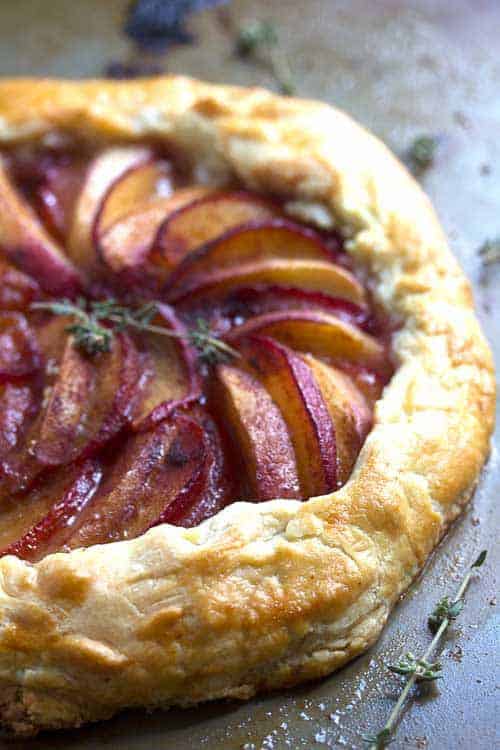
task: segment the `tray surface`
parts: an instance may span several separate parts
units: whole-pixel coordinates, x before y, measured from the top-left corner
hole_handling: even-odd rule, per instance
[[[488,237],[500,236],[500,54],[498,44],[500,4],[494,0],[368,0],[235,0],[222,14],[216,8],[193,15],[186,24],[195,37],[194,44],[172,48],[166,56],[151,61],[163,69],[229,83],[274,85],[265,68],[244,63],[232,57],[232,28],[255,18],[274,20],[293,65],[298,95],[333,102],[371,129],[400,155],[418,134],[439,135],[436,163],[421,180],[437,209],[453,249],[474,284],[479,318],[500,362],[500,267],[491,268],[483,280],[477,249]],[[497,580],[500,479],[498,452],[500,441],[497,429],[496,442],[472,504],[446,537],[421,578],[395,611],[380,641],[371,651],[328,679],[297,689],[241,703],[219,703],[165,713],[128,712],[111,721],[74,732],[47,735],[28,742],[0,742],[0,746],[16,750],[150,750],[162,747],[178,750],[278,750],[306,748],[363,748],[360,733],[381,728],[395,700],[398,683],[382,666],[409,649],[419,652],[430,641],[424,620],[439,598],[455,589],[465,566],[480,549],[487,548],[490,556],[481,576],[471,584],[464,610],[443,649],[444,679],[417,698],[405,713],[392,749],[491,750],[498,735],[498,671],[494,674],[498,632]],[[100,76],[110,63],[138,60],[121,31],[128,0],[81,0],[78,4],[60,0],[18,0],[0,3],[0,74],[75,77]]]

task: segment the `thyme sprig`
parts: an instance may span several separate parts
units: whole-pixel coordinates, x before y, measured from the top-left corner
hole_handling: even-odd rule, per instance
[[[274,78],[279,87],[281,93],[291,95],[295,93],[296,88],[287,58],[279,44],[279,38],[275,25],[268,21],[255,20],[241,27],[236,38],[235,47],[236,54],[243,59],[249,59],[262,60],[264,56],[264,61],[268,63]]]
[[[34,309],[49,311],[56,315],[67,316],[75,320],[64,329],[74,336],[74,345],[91,356],[110,351],[114,335],[130,328],[173,338],[183,339],[195,347],[201,360],[207,364],[212,364],[241,356],[239,352],[217,337],[204,319],[198,318],[194,327],[183,332],[174,331],[162,326],[155,325],[151,322],[158,312],[158,302],[149,302],[137,308],[126,307],[113,299],[87,302],[84,298],[78,298],[75,302],[65,299],[59,301],[35,302],[30,306]]]
[[[460,614],[464,605],[464,594],[476,569],[482,566],[486,558],[487,552],[483,550],[469,568],[453,598],[445,597],[439,601],[428,619],[428,626],[435,635],[421,658],[415,657],[412,653],[408,653],[395,664],[387,667],[390,671],[408,678],[398,699],[392,710],[384,727],[377,734],[365,734],[362,739],[369,745],[369,750],[382,750],[391,742],[405,702],[413,686],[418,682],[433,681],[441,677],[442,667],[439,662],[430,662],[429,659],[438,646],[444,634],[453,620]]]

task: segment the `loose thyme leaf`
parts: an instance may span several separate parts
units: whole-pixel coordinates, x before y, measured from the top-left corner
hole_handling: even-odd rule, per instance
[[[484,266],[488,266],[500,262],[500,236],[486,240],[481,246],[478,251],[478,253]]]
[[[282,94],[291,95],[295,93],[295,86],[292,73],[286,56],[280,47],[278,35],[275,25],[267,21],[255,20],[240,28],[235,44],[235,50],[237,55],[242,58],[253,58],[258,59],[259,54],[262,50],[267,56],[267,62]]]
[[[271,22],[258,20],[249,23],[241,28],[236,40],[236,51],[238,55],[243,57],[251,55],[262,46],[270,46],[278,43],[278,37],[275,26]]]
[[[415,174],[420,174],[430,168],[434,164],[436,152],[438,144],[438,138],[430,135],[423,135],[415,138],[408,151],[407,156],[410,167]]]
[[[471,566],[473,568],[478,568],[482,566],[486,559],[487,555],[487,550],[482,550],[478,557],[475,561]]]

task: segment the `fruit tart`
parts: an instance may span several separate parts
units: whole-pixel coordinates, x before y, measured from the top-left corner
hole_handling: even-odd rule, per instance
[[[218,698],[240,697],[326,675],[374,643],[395,603],[471,496],[487,454],[493,421],[494,381],[491,356],[475,318],[469,285],[451,253],[429,202],[412,178],[382,144],[345,115],[324,104],[172,77],[138,82],[3,81],[0,94],[0,719],[13,732],[28,733],[106,718],[128,706],[165,707]]]

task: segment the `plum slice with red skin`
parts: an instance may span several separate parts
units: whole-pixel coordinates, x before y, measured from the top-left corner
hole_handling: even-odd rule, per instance
[[[0,459],[4,458],[11,451],[16,448],[30,421],[38,411],[38,401],[40,395],[32,383],[6,383],[1,387],[0,396]]]
[[[259,336],[249,336],[235,342],[249,371],[261,381],[283,416],[286,422],[295,453],[302,494],[306,497],[323,494],[337,487],[336,464],[337,466],[335,432],[333,423],[325,401],[311,370],[302,357],[273,339]]]
[[[227,293],[188,298],[177,305],[177,311],[186,321],[195,321],[198,317],[209,321],[212,329],[223,333],[234,325],[240,325],[247,319],[268,313],[293,310],[298,310],[327,312],[352,325],[365,329],[371,327],[371,315],[368,308],[359,306],[346,300],[319,292],[308,291],[295,287],[286,287],[261,285],[250,287],[242,287]]]
[[[163,325],[166,329],[180,335],[176,339],[155,333],[143,332],[136,338],[137,344],[143,356],[143,383],[141,396],[137,401],[132,420],[133,429],[140,431],[147,430],[170,415],[174,409],[190,404],[199,399],[201,395],[201,383],[197,366],[197,353],[185,338],[186,328],[176,315],[173,309],[167,305],[158,304],[156,318],[152,321],[156,326]]]
[[[75,464],[52,473],[41,481],[39,486],[32,491],[29,498],[20,498],[8,509],[3,511],[5,521],[3,525],[10,535],[23,529],[19,537],[0,550],[0,556],[11,554],[34,563],[50,553],[57,551],[71,534],[73,524],[90,501],[97,490],[102,476],[102,469],[98,460],[90,459],[82,464]]]
[[[305,359],[312,371],[329,410],[335,429],[337,456],[337,474],[339,486],[346,482],[350,475],[355,461],[372,424],[372,413],[368,401],[348,376],[339,369],[329,365],[310,355],[305,355]]]
[[[106,443],[122,429],[132,412],[135,400],[139,397],[137,390],[139,384],[140,372],[138,353],[129,335],[119,334],[114,338],[110,352],[102,353],[90,358],[77,348],[72,337],[68,338],[59,368],[59,372],[46,406],[42,414],[33,449],[36,459],[43,465],[54,466],[68,463],[83,455],[89,455]]]
[[[127,292],[128,296],[152,296],[161,290],[171,270],[170,266],[154,246],[154,241],[158,228],[167,217],[181,206],[191,202],[207,192],[207,188],[195,187],[178,190],[169,196],[145,199],[111,225],[105,231],[97,225],[94,234],[94,243],[100,259],[112,275],[114,285]]]
[[[381,373],[387,372],[390,365],[385,347],[373,337],[333,315],[319,311],[309,312],[305,310],[284,310],[266,314],[251,318],[240,326],[235,327],[225,335],[225,340],[231,343],[241,337],[254,334],[272,337],[293,348],[335,361],[343,360],[358,364]]]
[[[181,280],[198,276],[209,271],[266,259],[286,259],[290,260],[303,259],[333,261],[334,257],[328,246],[323,243],[320,236],[314,231],[286,220],[278,218],[264,221],[255,221],[233,227],[196,250],[189,253],[177,267],[168,283],[173,286],[181,284]]]
[[[276,498],[301,498],[301,493],[294,451],[286,423],[280,411],[262,384],[250,374],[230,365],[219,365],[215,373],[217,381],[216,389],[218,410],[222,413],[234,437],[242,456],[252,499],[261,501]]]
[[[84,179],[87,161],[85,155],[79,152],[47,148],[49,149],[35,152],[29,150],[10,160],[10,171],[17,185],[33,206],[47,230],[61,243],[65,240],[74,207]]]
[[[188,253],[221,235],[224,231],[251,221],[268,220],[281,214],[278,207],[254,194],[242,191],[212,193],[186,205],[170,215],[159,228],[154,245],[170,268],[177,266]]]
[[[221,427],[203,407],[193,407],[189,414],[202,426],[210,456],[206,483],[203,491],[188,508],[181,509],[174,504],[167,508],[162,518],[167,522],[189,528],[197,525],[206,519],[214,515],[233,500],[241,483],[241,478],[237,477],[237,471],[235,463],[229,456],[231,452],[230,438],[222,432]]]
[[[63,548],[68,549],[138,536],[155,524],[165,522],[168,508],[173,504],[179,517],[201,496],[207,481],[210,457],[204,431],[198,422],[186,415],[175,415],[172,419],[166,420],[150,431],[131,436],[122,447],[118,458],[107,475],[92,502],[80,517],[70,538],[66,542]]]
[[[67,338],[66,328],[70,319],[63,317],[50,317],[47,321],[46,316],[42,316],[36,325],[38,345],[41,353],[43,367],[35,377],[30,378],[28,383],[31,393],[27,407],[22,414],[16,414],[5,411],[2,418],[8,422],[13,419],[19,426],[16,436],[16,442],[1,455],[0,468],[0,501],[2,502],[10,496],[27,489],[34,481],[43,468],[34,456],[32,449],[37,436],[42,405],[56,378],[59,364]]]
[[[82,290],[82,278],[79,272],[52,238],[38,218],[29,204],[13,186],[1,161],[0,162],[0,248],[10,262],[35,279],[44,291],[62,296],[73,297]]]
[[[77,459],[93,455],[115,436],[129,421],[140,391],[140,364],[138,352],[127,334],[117,334],[111,351],[91,360],[73,347],[71,339],[64,331],[67,321],[62,318],[54,318],[42,327],[40,336],[46,364],[43,406],[41,394],[37,395],[36,404],[38,408],[31,410],[23,424],[22,440],[3,456],[0,466],[0,497],[3,501],[11,495],[26,491],[46,468],[66,464]]]
[[[300,287],[308,291],[325,293],[331,296],[343,298],[358,305],[366,303],[364,289],[350,272],[337,265],[326,261],[297,259],[271,258],[269,259],[252,261],[235,266],[207,271],[182,280],[178,283],[169,286],[165,293],[167,301],[176,305],[190,299],[207,294],[222,293],[244,286],[273,285],[288,287]]]
[[[150,159],[133,165],[112,183],[103,197],[96,215],[92,231],[93,240],[97,244],[105,232],[118,221],[140,206],[143,210],[159,199],[167,199],[172,196],[173,188],[171,178],[171,167],[167,162],[151,157]]]
[[[48,230],[58,241],[64,242],[68,233],[73,213],[84,179],[84,166],[82,160],[74,159],[70,160],[57,160],[47,168],[34,194],[34,204],[40,217]]]
[[[26,318],[22,313],[14,311],[0,313],[0,382],[28,376],[34,374],[41,366],[40,354],[35,335]]]
[[[32,302],[40,295],[40,289],[36,281],[17,269],[12,264],[0,259],[0,310],[6,311],[15,310],[22,311],[29,307]]]
[[[106,195],[117,179],[133,168],[145,163],[152,159],[152,152],[148,147],[135,146],[111,147],[106,149],[101,152],[90,162],[85,175],[80,193],[75,205],[68,234],[67,247],[68,254],[75,264],[87,274],[91,276],[95,274],[98,263],[93,234],[95,223],[103,204]]]

